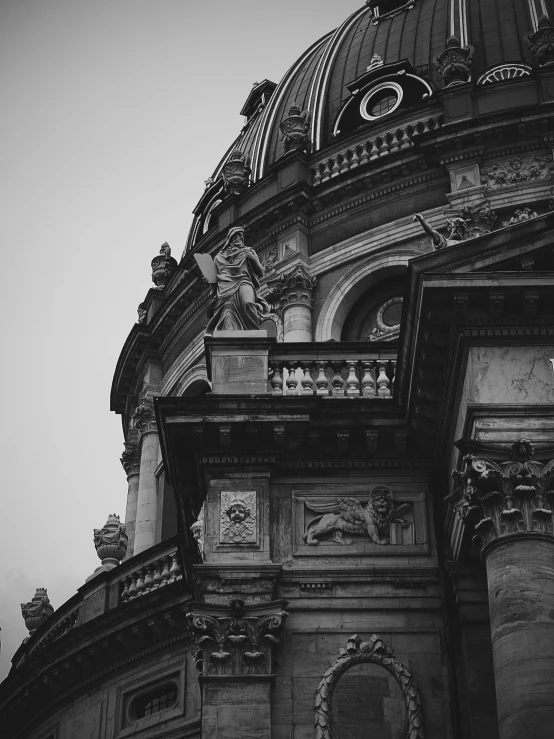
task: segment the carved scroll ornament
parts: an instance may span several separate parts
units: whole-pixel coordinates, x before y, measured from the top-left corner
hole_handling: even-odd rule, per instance
[[[332,714],[331,709],[333,693],[341,676],[350,668],[363,663],[371,663],[381,666],[395,678],[402,692],[406,709],[405,728],[402,736],[408,739],[423,739],[423,718],[420,697],[412,676],[401,663],[395,660],[393,651],[375,634],[365,642],[356,634],[349,638],[346,649],[340,648],[338,660],[325,672],[317,690],[315,704],[315,721],[316,739],[336,739],[332,727]]]
[[[458,514],[465,523],[475,523],[476,540],[484,547],[497,538],[517,533],[528,533],[553,534],[554,472],[554,459],[545,464],[533,461],[534,451],[533,445],[528,440],[521,440],[512,444],[510,461],[498,462],[485,457],[469,454],[463,455],[461,468],[453,471],[454,487],[447,500],[463,499],[454,506]]]

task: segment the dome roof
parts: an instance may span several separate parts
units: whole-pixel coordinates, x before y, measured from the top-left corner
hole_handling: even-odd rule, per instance
[[[468,44],[474,47],[474,81],[480,80],[484,72],[506,63],[531,64],[532,58],[524,38],[525,34],[537,28],[538,19],[543,12],[554,18],[554,0],[370,0],[339,27],[316,42],[293,64],[277,86],[267,81],[255,84],[253,92],[259,87],[264,94],[255,107],[255,95],[251,92],[242,112],[252,113],[239,136],[227,151],[213,175],[213,181],[217,180],[231,152],[238,149],[251,159],[252,179],[255,183],[266,174],[270,166],[285,153],[279,126],[293,103],[312,114],[310,136],[312,154],[332,142],[335,121],[345,102],[353,93],[346,86],[365,73],[375,55],[379,56],[385,66],[407,60],[418,75],[440,88],[444,85],[433,63],[434,58],[445,50],[447,39],[455,34],[464,46]]]

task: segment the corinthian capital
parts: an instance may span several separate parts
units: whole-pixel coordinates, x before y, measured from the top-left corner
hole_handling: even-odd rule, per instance
[[[134,474],[138,474],[140,470],[140,456],[138,447],[138,443],[133,442],[131,443],[126,443],[120,460],[127,476]]]
[[[269,287],[272,298],[272,302],[282,309],[286,308],[287,306],[300,303],[312,307],[313,290],[316,283],[316,278],[310,276],[304,266],[300,265],[296,265],[293,269],[280,275],[269,283]]]
[[[277,635],[288,613],[283,609],[287,601],[277,601],[261,605],[252,605],[246,606],[242,600],[232,600],[228,607],[198,604],[187,614],[197,635],[196,642],[198,648],[196,664],[204,675],[219,675],[223,676],[244,675],[267,675],[271,673],[271,659],[272,647],[279,642]]]
[[[152,403],[147,401],[142,401],[136,408],[133,417],[133,422],[135,427],[140,435],[150,431],[157,431],[157,427],[155,417],[154,408]]]
[[[532,443],[524,439],[512,444],[509,461],[497,461],[481,455],[465,454],[459,469],[453,471],[454,488],[449,500],[459,500],[455,507],[458,514],[467,525],[474,525],[476,536],[483,548],[494,540],[518,533],[553,535],[554,459],[544,463],[533,461],[535,453]]]

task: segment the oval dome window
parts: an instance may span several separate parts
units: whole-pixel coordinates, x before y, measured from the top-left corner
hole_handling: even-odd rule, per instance
[[[376,120],[395,111],[401,103],[403,91],[401,87],[397,83],[391,82],[385,82],[371,89],[363,98],[360,105],[360,113],[363,118],[371,121]]]

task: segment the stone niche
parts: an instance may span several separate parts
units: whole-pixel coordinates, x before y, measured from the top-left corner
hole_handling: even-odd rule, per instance
[[[414,484],[408,484],[391,487],[383,484],[363,485],[322,485],[292,490],[293,514],[293,554],[312,557],[331,556],[379,556],[429,554],[429,544],[426,513],[426,495],[423,489],[414,489]]]

